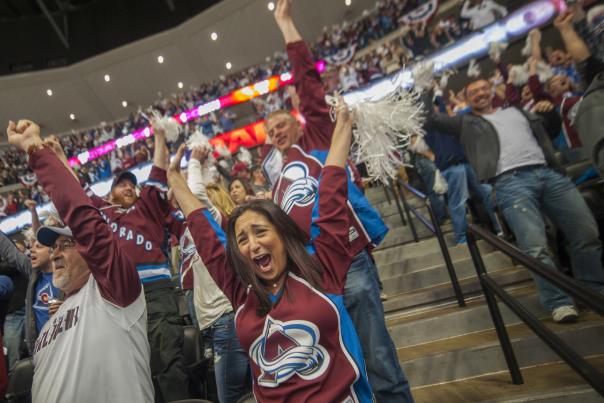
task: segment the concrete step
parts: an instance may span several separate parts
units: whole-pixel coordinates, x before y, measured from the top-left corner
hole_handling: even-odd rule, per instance
[[[388,299],[383,303],[385,313],[390,313],[402,310],[455,299],[455,295],[450,282],[445,283],[404,293],[388,295]],[[501,285],[507,286],[525,283],[532,279],[529,273],[526,269],[518,267],[507,267],[499,270],[489,270],[490,275],[494,279]],[[468,297],[482,293],[481,287],[477,277],[474,275],[467,278],[458,278],[463,294]]]
[[[450,283],[450,277],[445,265],[443,264],[425,268],[410,268],[408,272],[399,274],[392,277],[381,277],[383,285],[383,291],[388,295],[398,294],[443,284]],[[507,256],[500,252],[494,252],[483,256],[483,260],[489,271],[494,271],[512,266],[512,261]],[[476,277],[476,272],[471,258],[467,258],[454,263],[454,269],[457,275],[458,279],[471,278]]]
[[[416,270],[438,266],[444,267],[444,258],[440,249],[436,237],[431,239],[423,240],[419,243],[412,245],[417,245],[417,249],[401,249],[407,245],[403,245],[392,248],[401,253],[402,256],[398,259],[395,258],[395,254],[385,255],[385,251],[376,251],[375,254],[376,263],[378,267],[380,278],[386,278],[391,277]],[[470,258],[469,248],[465,245],[459,245],[458,247],[448,247],[449,255],[455,267],[456,262]],[[486,255],[494,251],[493,247],[483,241],[479,241],[479,247],[484,255]],[[392,263],[382,263],[390,261],[392,259],[396,259]],[[429,249],[426,245],[430,245]]]
[[[391,247],[408,243],[414,242],[414,239],[412,231],[409,225],[393,227],[389,225],[390,230],[384,239],[375,250],[383,250]],[[421,240],[435,236],[424,224],[415,219],[414,220],[418,237]],[[454,238],[452,232],[452,227],[450,223],[440,226],[446,239],[450,244],[454,244]]]
[[[590,387],[569,367],[565,363],[555,362],[542,365],[525,367],[522,371],[525,383],[521,385],[512,384],[508,371],[503,371],[478,377],[422,387],[411,387],[414,398],[417,403],[431,403],[435,402],[458,403],[476,402],[495,403],[539,403],[543,402],[552,403],[603,403],[604,399],[600,396]],[[601,371],[604,371],[604,355],[595,355],[586,360]]]
[[[418,313],[408,314],[391,315],[387,320],[387,325],[393,341],[397,347],[411,348],[412,346],[438,340],[447,339],[469,333],[488,330],[493,328],[493,323],[485,299],[481,296],[468,302],[466,307],[461,308],[456,305],[450,305],[427,310]],[[550,314],[541,306],[535,286],[531,285],[510,291],[511,295],[529,311],[540,318],[547,318]],[[506,325],[521,323],[520,319],[502,303],[498,303],[499,307]]]
[[[483,375],[508,369],[495,331],[491,329],[484,331],[397,349],[398,356],[411,385],[415,387],[434,384]],[[550,318],[542,322],[576,350],[579,355],[586,356],[604,353],[604,343],[596,342],[604,339],[604,319],[592,313],[583,313],[577,323],[569,324],[556,324]],[[524,324],[516,324],[507,327],[518,362],[521,367],[533,366],[558,361],[559,357],[550,349]]]

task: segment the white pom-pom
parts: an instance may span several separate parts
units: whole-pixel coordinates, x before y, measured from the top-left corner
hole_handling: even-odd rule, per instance
[[[554,71],[550,65],[541,61],[540,60],[537,64],[536,68],[538,77],[540,82],[543,83],[547,82],[549,79],[555,75]]]
[[[481,72],[480,67],[477,63],[475,59],[471,59],[469,64],[468,67],[467,72],[467,76],[471,78],[476,78],[480,76]]]
[[[418,93],[399,90],[378,101],[359,101],[351,107],[353,121],[355,126],[353,130],[354,140],[352,147],[352,156],[355,163],[365,163],[369,176],[374,180],[378,180],[386,184],[396,173],[398,168],[403,165],[403,154],[409,144],[411,135],[423,133],[423,110]],[[330,96],[327,100],[330,105],[337,107],[333,101],[338,99]]]
[[[448,184],[444,177],[438,169],[435,172],[434,182],[433,189],[434,193],[438,194],[439,195],[443,195],[447,193],[448,191]]]
[[[414,86],[417,91],[420,92],[431,87],[434,75],[434,62],[420,62],[415,65],[412,71],[412,75],[414,82]]]
[[[443,72],[439,82],[439,87],[440,85],[441,90],[447,88],[449,78],[455,74],[456,74],[456,71],[454,70],[447,70]]]
[[[227,147],[223,145],[220,145],[215,148],[215,150],[219,156],[226,158],[230,158],[231,156],[231,154]]]
[[[533,40],[540,41],[541,39],[541,31],[535,28],[530,31],[526,38],[526,40],[525,45],[521,51],[521,55],[528,57],[532,55],[532,42]]]
[[[191,135],[189,137],[186,142],[188,150],[189,149],[191,149],[197,146],[203,146],[207,148],[213,149],[213,148],[209,141],[208,137],[203,134],[198,130]]]
[[[248,149],[244,147],[240,147],[238,151],[237,159],[242,162],[246,164],[249,168],[252,164],[252,156]]]
[[[178,122],[172,117],[168,116],[162,117],[157,111],[153,111],[154,118],[153,121],[153,127],[156,129],[163,130],[165,134],[166,141],[171,142],[176,142],[179,136],[181,128]]]
[[[506,48],[507,50],[508,44],[504,42],[491,42],[489,47],[489,51],[488,53],[491,59],[494,60],[500,60],[501,55]]]
[[[528,83],[529,75],[529,71],[527,65],[515,65],[510,68],[508,73],[510,79],[510,83],[517,87],[523,86]]]

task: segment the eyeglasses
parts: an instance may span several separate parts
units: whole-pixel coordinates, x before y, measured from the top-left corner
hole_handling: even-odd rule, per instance
[[[50,254],[52,254],[57,250],[61,251],[59,252],[63,252],[67,249],[70,248],[75,247],[76,243],[73,239],[63,239],[65,240],[55,242],[55,244],[49,247],[50,251]]]

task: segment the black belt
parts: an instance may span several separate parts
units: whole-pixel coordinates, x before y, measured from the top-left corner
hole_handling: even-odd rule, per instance
[[[161,279],[150,283],[143,284],[144,290],[146,293],[157,289],[170,288],[174,288],[174,284],[173,284],[172,280],[165,279]]]

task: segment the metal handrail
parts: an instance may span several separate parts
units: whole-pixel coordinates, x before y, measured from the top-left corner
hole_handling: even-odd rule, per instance
[[[419,242],[419,238],[413,221],[410,216],[410,212],[414,214],[417,219],[436,236],[445,264],[459,306],[463,307],[466,305],[463,293],[456,274],[455,270],[442,230],[434,212],[428,197],[425,194],[399,179],[395,182],[396,186],[395,196],[398,196],[402,201],[415,242]],[[429,214],[429,219],[423,216],[423,214],[415,208],[409,205],[400,186],[408,190],[416,197],[423,202],[427,209]]]
[[[502,287],[493,280],[486,271],[482,256],[477,244],[477,237],[482,239],[527,268],[530,271],[544,278],[601,315],[604,315],[604,296],[561,274],[545,265],[536,259],[522,252],[513,246],[474,224],[469,224],[467,232],[468,245],[502,349],[513,383],[520,384],[524,383],[511,342],[495,297],[496,296],[512,311],[540,338],[588,383],[601,395],[604,396],[604,375],[579,355],[566,343],[535,316],[520,304]]]

